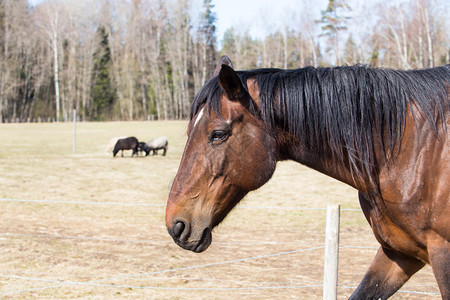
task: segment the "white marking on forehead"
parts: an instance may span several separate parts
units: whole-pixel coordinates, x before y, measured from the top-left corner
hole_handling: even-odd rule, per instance
[[[202,117],[204,112],[204,106],[199,113],[195,121],[194,126],[194,128]]]

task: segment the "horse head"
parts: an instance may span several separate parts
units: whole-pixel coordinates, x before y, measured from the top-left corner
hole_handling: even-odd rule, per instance
[[[166,225],[171,236],[178,245],[188,250],[199,252],[205,251],[212,242],[211,230],[220,223],[237,203],[250,191],[258,188],[270,179],[276,166],[275,139],[269,133],[258,113],[257,99],[253,99],[251,95],[257,95],[257,91],[248,91],[246,82],[242,82],[237,72],[233,70],[231,62],[227,57],[222,57],[211,79],[203,86],[194,99],[191,117],[187,132],[188,138],[178,171],[171,189],[166,209]]]

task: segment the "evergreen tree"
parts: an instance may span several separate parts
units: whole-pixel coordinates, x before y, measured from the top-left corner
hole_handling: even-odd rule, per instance
[[[94,120],[106,120],[111,118],[113,106],[116,96],[111,79],[111,74],[110,70],[111,66],[111,54],[109,46],[108,35],[104,27],[99,27],[98,32],[97,30],[100,43],[94,55],[93,76],[91,94],[93,107],[91,113]]]
[[[322,16],[321,20],[316,21],[322,24],[322,30],[325,32],[320,36],[328,36],[329,41],[334,45],[335,59],[336,65],[339,65],[339,31],[347,30],[345,23],[351,17],[344,16],[345,11],[349,11],[351,10],[350,6],[346,2],[346,0],[329,0],[329,5],[328,3],[327,9],[322,11]]]
[[[200,29],[201,35],[206,46],[206,64],[208,71],[207,79],[211,76],[215,66],[217,60],[216,53],[215,45],[216,41],[216,35],[215,37],[216,28],[215,24],[217,19],[216,14],[211,10],[215,7],[211,2],[213,0],[204,0],[204,11],[201,18],[202,19]]]
[[[224,35],[222,41],[222,53],[233,53],[235,50],[236,52],[236,45],[234,28],[228,28],[224,33]]]

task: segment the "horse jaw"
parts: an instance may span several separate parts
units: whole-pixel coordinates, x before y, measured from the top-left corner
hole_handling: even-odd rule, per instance
[[[207,183],[208,187],[207,192],[195,192],[195,187],[184,189],[181,192],[177,189],[188,186],[183,183],[184,179],[176,178],[173,184],[166,210],[166,226],[175,243],[184,249],[199,253],[204,251],[209,247],[212,242],[212,230],[224,220],[228,214],[235,206],[247,193],[237,187],[226,182],[223,176],[218,178],[213,178]]]

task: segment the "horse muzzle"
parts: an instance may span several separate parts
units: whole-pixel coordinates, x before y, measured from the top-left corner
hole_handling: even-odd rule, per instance
[[[202,227],[198,228],[194,227],[186,221],[178,219],[173,222],[172,227],[168,227],[168,231],[171,236],[176,244],[185,249],[198,253],[205,251],[210,245],[212,241],[211,227]]]

